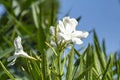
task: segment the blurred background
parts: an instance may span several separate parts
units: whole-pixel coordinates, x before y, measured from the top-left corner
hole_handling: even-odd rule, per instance
[[[98,35],[98,37],[100,41],[100,42],[104,39],[105,39],[106,45],[106,49],[107,53],[111,53],[115,51],[119,51],[120,47],[120,33],[119,35],[120,29],[120,4],[119,0],[60,0],[61,5],[60,10],[58,16],[59,19],[62,19],[68,12],[70,17],[74,17],[76,18],[80,16],[82,17],[78,26],[77,29],[81,30],[85,30],[89,31],[90,30],[95,29]],[[86,39],[84,41],[85,44],[82,45],[87,45],[89,41],[90,42],[92,43],[92,34],[90,34],[90,36]]]

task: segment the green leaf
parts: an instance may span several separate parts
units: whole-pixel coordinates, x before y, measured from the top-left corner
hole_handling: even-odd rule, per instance
[[[74,48],[72,48],[68,56],[68,60],[69,58],[68,63],[66,76],[66,80],[72,80],[72,79],[73,75],[72,77],[73,69],[74,63],[73,65],[74,61]]]
[[[5,51],[0,52],[0,59],[4,57],[8,54],[9,54],[14,51],[14,48],[8,48],[10,49],[6,49]]]
[[[105,41],[104,39],[102,42],[102,49],[106,60],[107,57],[106,52]]]
[[[93,74],[94,76],[95,74],[95,78],[98,80],[101,80],[101,74],[99,73],[98,72],[95,68],[92,68]]]
[[[10,78],[11,80],[15,80],[15,79],[5,67],[0,60],[0,64],[5,72]]]
[[[90,45],[89,43],[87,52],[86,57],[86,68],[90,68],[88,67],[93,65],[93,54],[92,49]],[[92,70],[90,70],[87,72],[86,79],[87,80],[92,80]]]
[[[96,73],[100,74],[98,75],[102,74],[102,72],[99,60],[97,56],[97,53],[95,51],[93,56],[94,60],[94,67],[97,72]]]
[[[50,47],[55,55],[58,56],[56,51],[55,50],[49,43],[45,42],[48,47]]]
[[[11,46],[13,45],[9,39],[8,41],[8,38],[4,36],[3,37],[3,38],[8,45]]]
[[[37,6],[36,8],[37,4],[33,3],[32,6],[32,11],[34,23],[37,29],[39,28],[39,23],[37,13]]]
[[[113,63],[114,57],[115,56],[111,55],[108,62],[106,66],[106,70],[105,68],[102,79],[103,80],[107,79],[105,77],[107,76],[110,69]],[[109,76],[110,78],[108,79],[112,80],[111,76]]]
[[[84,78],[90,70],[92,70],[93,65],[90,66],[83,71],[75,80],[79,80],[84,79],[82,80],[86,79]]]
[[[103,52],[102,53],[101,49],[97,36],[95,30],[94,32],[94,42],[95,50],[97,54],[97,56],[99,60],[101,66],[104,71],[106,64],[105,56]]]

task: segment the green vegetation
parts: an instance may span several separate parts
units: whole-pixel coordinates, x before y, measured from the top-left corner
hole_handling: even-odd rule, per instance
[[[117,53],[113,53],[108,56],[106,55],[105,42],[103,41],[101,45],[99,42],[95,31],[93,31],[93,40],[94,44],[88,44],[88,46],[86,49],[82,49],[80,53],[74,46],[72,43],[72,47],[70,51],[68,51],[68,55],[63,57],[65,49],[66,49],[67,45],[67,43],[62,45],[56,45],[56,48],[49,44],[52,39],[52,37],[50,33],[50,26],[56,26],[57,22],[57,15],[59,7],[59,1],[57,0],[0,0],[0,4],[1,2],[6,7],[7,13],[0,20],[0,80],[5,80],[9,79],[14,80],[120,80],[120,59],[117,58]],[[14,43],[13,45],[14,40],[18,35],[22,37],[22,42],[24,47],[24,51],[26,52],[37,60],[32,60],[25,58],[21,57],[17,59],[15,65],[11,66],[7,66],[8,64],[7,60],[9,56],[13,55],[14,53]]]

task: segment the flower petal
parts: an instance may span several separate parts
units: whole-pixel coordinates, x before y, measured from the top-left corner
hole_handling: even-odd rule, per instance
[[[82,44],[83,42],[81,39],[77,38],[72,38],[72,42],[76,44]]]
[[[70,34],[73,30],[74,32],[73,26],[72,28],[71,22],[69,17],[64,17],[63,19],[63,23],[66,31],[64,32],[68,34]]]
[[[75,30],[75,29],[78,24],[77,20],[75,18],[71,18],[70,22],[71,20],[71,24],[74,30]]]
[[[61,33],[59,33],[59,36],[63,38],[65,40],[70,40],[71,38],[71,37],[65,34]]]
[[[23,50],[23,48],[21,42],[21,37],[19,35],[16,39],[15,37],[14,44],[16,53],[17,52],[19,52],[19,50]]]
[[[55,35],[55,27],[51,26],[50,28],[50,32],[54,37]]]
[[[74,31],[72,34],[73,37],[84,38],[85,38],[90,34],[88,32],[82,31]]]
[[[64,16],[63,21],[66,31],[69,33],[73,33],[71,32],[75,31],[75,29],[78,23],[76,19],[72,18],[70,20],[70,17],[65,17]]]
[[[28,58],[29,56],[27,53],[22,50],[18,53],[16,54],[21,57],[25,57]]]
[[[58,26],[58,27],[61,33],[62,31],[64,33],[65,32],[65,28],[62,21],[59,21]]]
[[[52,40],[51,39],[50,43],[52,46],[56,46],[56,43]]]
[[[14,59],[14,60],[7,65],[8,66],[14,65],[17,58]]]
[[[12,55],[14,56],[10,56],[7,60],[8,62],[18,57],[17,55]]]

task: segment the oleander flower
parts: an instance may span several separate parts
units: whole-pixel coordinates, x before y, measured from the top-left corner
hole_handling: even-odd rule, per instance
[[[21,37],[19,35],[16,39],[15,37],[14,43],[15,49],[14,55],[9,57],[7,60],[8,62],[12,60],[14,60],[12,62],[8,64],[8,66],[13,65],[14,65],[17,58],[19,57],[23,57],[36,60],[36,59],[30,56],[25,52],[24,53],[23,48],[21,42]]]
[[[74,43],[77,44],[82,44],[83,43],[82,39],[84,38],[88,38],[86,37],[90,34],[88,32],[84,31],[80,31],[76,30],[76,27],[78,24],[77,20],[73,18],[68,17],[64,17],[62,21],[60,20],[58,23],[58,37],[62,39],[61,40],[65,41],[69,41]],[[50,28],[52,35],[56,34],[55,33],[55,31],[53,27]]]

